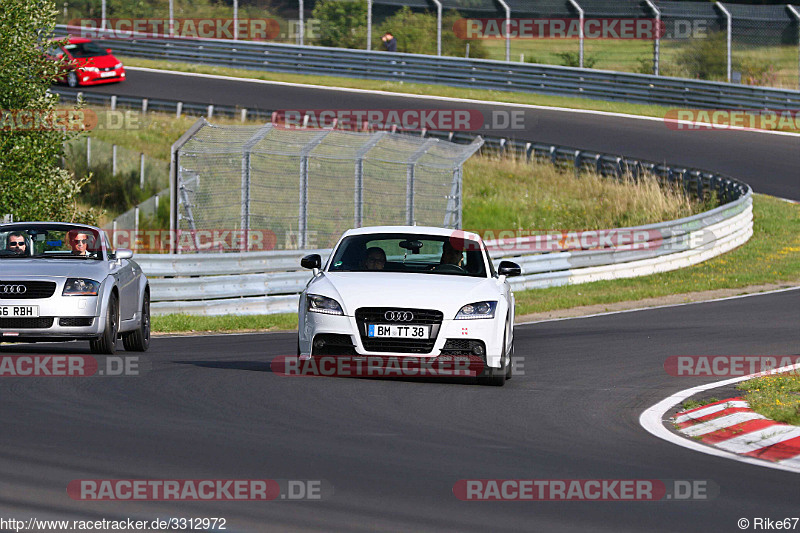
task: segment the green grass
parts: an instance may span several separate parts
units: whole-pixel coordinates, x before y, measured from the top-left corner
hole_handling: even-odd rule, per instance
[[[746,244],[728,253],[695,266],[649,276],[517,292],[517,314],[521,315],[529,313],[549,311],[587,305],[606,304],[701,291],[744,288],[749,286],[785,282],[795,284],[800,283],[800,205],[788,203],[765,195],[754,195],[754,234]]]
[[[737,387],[741,390],[747,391],[744,398],[756,412],[772,420],[789,424],[800,425],[800,375],[796,370],[785,374],[758,377],[741,384]]]
[[[687,400],[682,403],[682,409],[685,411],[693,409],[720,401],[716,398],[712,397],[707,399],[701,400]]]
[[[716,206],[716,202],[705,204],[689,201],[678,188],[667,189],[660,187],[655,180],[644,180],[639,183],[630,181],[620,182],[591,174],[581,174],[580,178],[557,169],[548,162],[532,164],[512,157],[473,157],[464,164],[464,190],[463,227],[472,231],[493,230],[495,236],[500,229],[573,230],[604,229],[648,224],[690,216]]]
[[[228,332],[250,330],[292,330],[297,328],[297,314],[289,314],[258,315],[246,316],[227,315],[219,316],[197,316],[177,314],[152,316],[152,331],[160,333],[191,332]]]

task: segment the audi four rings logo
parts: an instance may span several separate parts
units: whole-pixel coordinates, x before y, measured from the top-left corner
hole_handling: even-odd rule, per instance
[[[24,285],[0,285],[0,293],[5,294],[24,294],[27,289]]]
[[[409,321],[413,320],[414,316],[412,312],[406,311],[388,311],[383,315],[387,321]]]

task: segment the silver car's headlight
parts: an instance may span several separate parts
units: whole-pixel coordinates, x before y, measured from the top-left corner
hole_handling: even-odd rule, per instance
[[[312,312],[334,315],[344,315],[341,305],[336,300],[323,296],[312,294],[307,294],[307,311]]]
[[[485,301],[465,305],[460,309],[455,318],[456,320],[467,319],[489,319],[494,318],[495,312],[497,305],[497,301]]]
[[[99,290],[100,284],[99,282],[89,279],[81,278],[68,278],[62,292],[62,296],[97,296]]]

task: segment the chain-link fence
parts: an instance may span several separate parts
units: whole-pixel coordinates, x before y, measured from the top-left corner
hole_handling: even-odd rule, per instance
[[[367,226],[417,224],[459,228],[461,223],[461,175],[463,162],[479,149],[483,141],[479,138],[470,145],[462,145],[440,140],[385,132],[361,133],[327,129],[293,129],[274,126],[214,126],[201,119],[189,132],[173,157],[175,162],[173,214],[174,228],[181,234],[197,235],[236,232],[253,233],[276,249],[330,248],[347,228]],[[244,241],[238,251],[250,249]]]

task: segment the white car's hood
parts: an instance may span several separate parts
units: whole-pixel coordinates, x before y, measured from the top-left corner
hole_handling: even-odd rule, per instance
[[[495,278],[479,278],[466,276],[410,273],[364,272],[328,272],[311,281],[307,292],[335,298],[343,307],[346,315],[352,316],[356,309],[363,307],[399,307],[423,309],[438,309],[443,311],[446,318],[453,318],[463,305],[480,301],[497,301],[502,295],[502,284]]]

